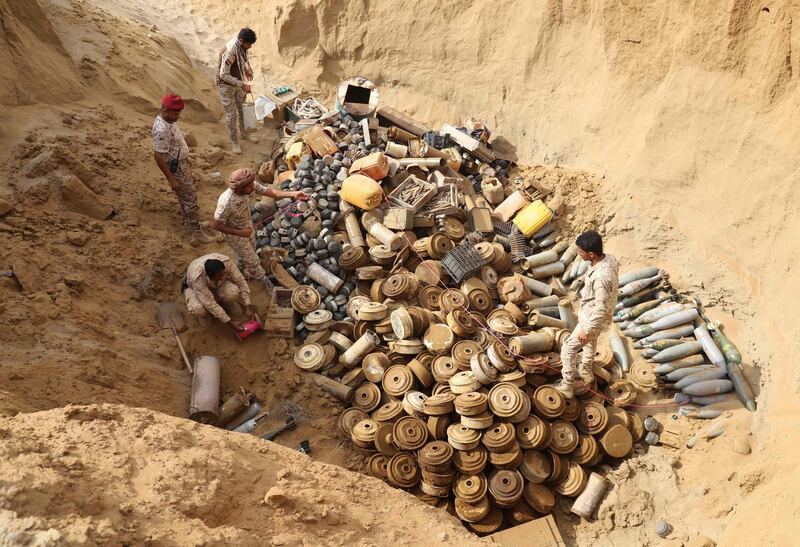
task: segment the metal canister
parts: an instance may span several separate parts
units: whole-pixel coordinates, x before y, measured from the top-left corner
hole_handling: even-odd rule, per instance
[[[332,293],[336,294],[341,288],[345,281],[343,280],[316,263],[311,263],[308,268],[307,275],[310,278],[326,288]]]
[[[192,380],[189,418],[195,421],[207,424],[216,422],[218,416],[220,396],[220,380],[221,362],[215,357],[207,355],[196,359],[194,365],[194,371]]]
[[[353,368],[369,353],[380,343],[380,337],[374,332],[368,330],[345,351],[339,358],[339,362],[349,368]]]

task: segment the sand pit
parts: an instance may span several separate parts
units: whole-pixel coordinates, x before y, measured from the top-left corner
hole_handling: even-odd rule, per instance
[[[159,96],[169,88],[191,98],[181,125],[197,139],[193,151],[202,213],[208,218],[228,172],[244,163],[256,164],[269,154],[272,132],[264,128],[260,145],[246,144],[243,159],[224,148],[224,124],[207,65],[219,45],[245,22],[260,32],[254,58],[260,86],[276,80],[296,83],[328,100],[340,78],[359,73],[377,82],[384,100],[433,125],[471,115],[485,119],[524,165],[544,164],[522,174],[557,184],[568,172],[577,182],[569,197],[568,219],[575,229],[598,227],[626,269],[650,263],[669,269],[675,285],[700,294],[745,355],[746,372],[758,394],[758,413],[736,412],[730,431],[689,451],[656,447],[610,471],[614,487],[591,524],[557,511],[558,526],[569,545],[676,545],[702,533],[722,545],[787,545],[796,534],[795,455],[798,376],[791,363],[800,346],[786,311],[795,302],[797,210],[796,95],[791,6],[711,3],[701,11],[660,1],[641,6],[507,3],[500,7],[444,2],[425,10],[413,1],[398,5],[280,2],[274,7],[185,2],[185,11],[99,0],[83,3],[10,1],[2,4],[4,46],[0,50],[0,132],[4,181],[0,186],[1,267],[15,266],[24,290],[1,278],[0,410],[3,414],[3,540],[15,544],[31,535],[38,544],[102,544],[186,537],[186,542],[259,543],[254,524],[289,545],[304,533],[308,543],[419,544],[432,537],[445,543],[467,543],[458,525],[378,481],[340,471],[328,481],[307,476],[307,457],[161,415],[186,416],[189,382],[169,334],[157,329],[154,303],[175,298],[186,263],[204,250],[186,245],[173,197],[152,164],[149,131]],[[307,415],[299,430],[278,440],[290,449],[307,437],[317,449],[313,459],[363,472],[365,461],[340,444],[333,430],[341,407],[294,372],[289,345],[238,344],[222,327],[184,335],[190,353],[213,352],[223,360],[223,395],[245,385],[270,409],[294,399]],[[340,505],[336,524],[320,513],[278,517],[264,497],[284,468],[308,502],[322,490],[336,492],[318,504]],[[142,507],[116,491],[99,497],[86,494],[128,481]],[[235,472],[207,460],[233,461],[244,450],[251,473]],[[215,499],[194,491],[222,478],[231,490]],[[193,478],[182,481],[145,469],[159,463]],[[664,518],[676,528],[668,541],[655,536],[655,521]],[[353,480],[368,494],[363,504],[346,504]],[[682,418],[674,422],[685,435],[702,426]],[[370,503],[379,500],[390,512],[368,517]],[[230,498],[249,510],[217,511]],[[103,207],[87,210],[74,189]],[[56,484],[67,479],[75,487],[56,496]],[[135,439],[159,447],[158,458],[147,460],[152,451]],[[408,40],[386,40],[386,27]],[[733,451],[744,437],[750,454]],[[657,417],[670,422],[674,410],[664,409]],[[264,478],[251,490],[253,472]],[[107,403],[109,407],[61,407]]]

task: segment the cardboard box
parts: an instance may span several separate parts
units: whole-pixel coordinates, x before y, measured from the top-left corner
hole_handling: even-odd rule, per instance
[[[414,228],[414,211],[406,208],[389,208],[386,212],[384,217],[383,224],[388,228],[394,230],[409,230]]]
[[[474,207],[468,211],[468,226],[469,230],[474,232],[489,233],[495,232],[490,211],[488,208],[478,207]]]
[[[565,544],[556,525],[552,514],[542,518],[492,534],[488,538],[496,544],[505,547],[565,547]]]

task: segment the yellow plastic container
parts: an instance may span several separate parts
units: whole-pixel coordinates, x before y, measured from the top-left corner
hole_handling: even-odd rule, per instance
[[[341,199],[352,205],[360,208],[364,210],[369,210],[379,206],[383,198],[383,192],[381,187],[375,180],[365,175],[355,174],[347,177],[343,182],[340,194]]]
[[[287,152],[286,156],[287,164],[291,170],[295,170],[302,159],[303,155],[312,154],[310,149],[303,141],[299,141],[292,144]]]
[[[389,163],[387,158],[382,152],[376,152],[354,161],[348,173],[360,173],[378,181],[386,177],[389,171]]]
[[[537,200],[525,207],[514,217],[512,221],[523,234],[527,237],[531,237],[551,220],[553,216],[553,211],[548,208],[542,200]]]

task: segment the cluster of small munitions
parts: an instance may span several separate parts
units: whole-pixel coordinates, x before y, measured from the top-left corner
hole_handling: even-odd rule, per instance
[[[339,433],[367,458],[370,473],[458,516],[474,533],[484,535],[552,513],[556,504],[589,519],[608,486],[597,466],[625,458],[658,424],[630,410],[640,390],[658,387],[651,363],[632,364],[626,343],[615,329],[599,343],[593,368],[597,384],[578,386],[574,399],[566,399],[551,385],[561,374],[560,348],[576,325],[571,296],[581,288],[589,265],[559,233],[562,198],[511,172],[513,163],[498,156],[488,144],[489,129],[476,119],[435,131],[399,112],[370,100],[354,105],[338,99],[337,110],[287,124],[287,135],[274,152],[269,172],[284,189],[302,190],[313,197],[306,203],[278,202],[275,207],[254,209],[259,251],[279,284],[290,290],[293,332],[301,342],[293,361],[326,391],[349,406],[339,417]],[[647,269],[621,278],[619,319],[640,321],[642,329],[625,332],[633,335],[676,323],[661,311],[676,297],[659,272]],[[646,356],[661,360],[652,350],[680,352],[681,345],[657,341],[658,335],[649,337]],[[692,369],[712,380],[718,378],[705,370]],[[712,350],[698,334],[704,352]]]

